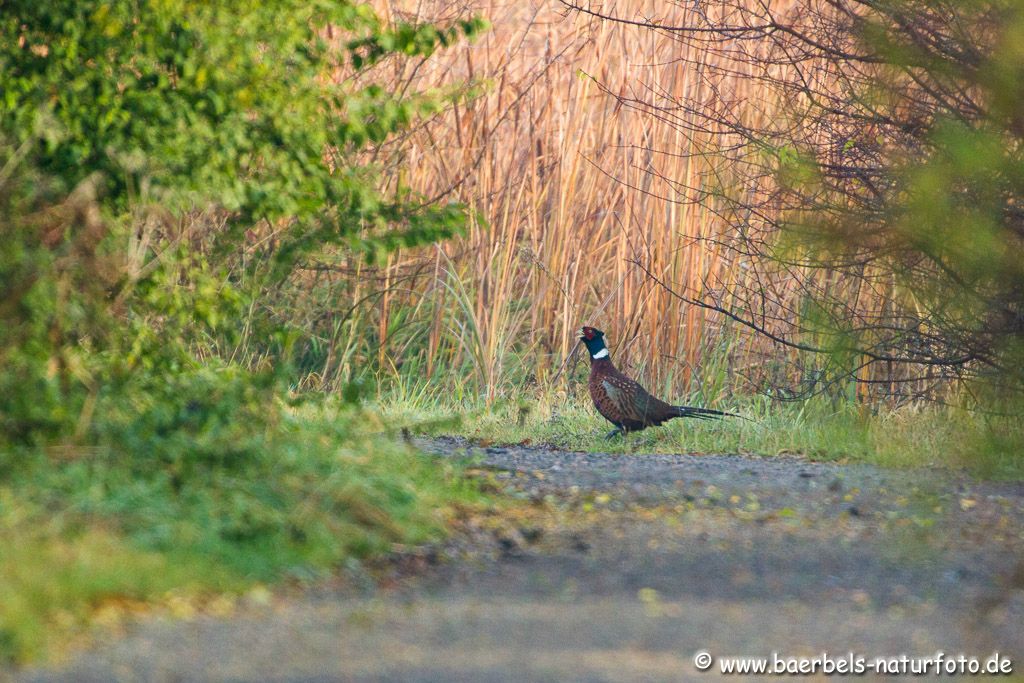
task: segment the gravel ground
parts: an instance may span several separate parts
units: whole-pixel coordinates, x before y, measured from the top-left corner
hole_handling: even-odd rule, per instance
[[[134,625],[124,637],[108,637],[61,669],[21,672],[18,681],[683,681],[716,676],[696,671],[692,659],[697,650],[731,656],[785,656],[858,653],[868,657],[962,652],[985,659],[995,650],[1013,658],[1018,675],[1024,665],[1024,483],[997,484],[939,471],[894,472],[871,467],[813,463],[790,457],[583,454],[540,447],[475,448],[456,438],[421,442],[422,448],[443,457],[472,457],[477,477],[523,501],[498,516],[464,519],[455,538],[443,547],[411,550],[366,574],[275,596],[265,604],[245,606],[230,617],[199,616],[187,621],[151,618]]]

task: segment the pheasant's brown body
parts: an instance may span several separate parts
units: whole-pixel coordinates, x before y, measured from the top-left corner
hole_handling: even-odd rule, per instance
[[[674,406],[652,396],[639,384],[616,369],[611,360],[604,339],[604,333],[592,327],[582,327],[580,339],[586,346],[591,355],[591,372],[589,380],[589,392],[599,413],[617,427],[609,436],[622,432],[638,431],[651,426],[657,426],[675,417],[687,417],[710,419],[733,415],[722,411],[684,406]]]
[[[609,358],[593,359],[589,383],[590,394],[599,413],[622,431],[637,431],[652,426],[656,426],[680,414],[675,407],[650,395],[642,386],[616,369]]]

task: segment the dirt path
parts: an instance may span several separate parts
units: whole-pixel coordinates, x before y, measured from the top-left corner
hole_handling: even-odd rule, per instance
[[[459,538],[440,550],[412,554],[382,572],[383,581],[354,588],[351,580],[281,598],[226,619],[201,617],[188,622],[150,621],[76,659],[67,670],[24,673],[25,681],[676,681],[714,678],[696,671],[691,658],[698,649],[717,655],[762,656],[860,653],[868,656],[962,652],[984,658],[996,650],[1014,657],[1017,674],[1024,670],[1024,484],[990,484],[941,473],[898,473],[867,467],[815,464],[792,458],[757,459],[734,456],[615,456],[518,447],[471,449],[482,477],[526,501],[523,510],[492,524],[468,520]],[[451,439],[426,442],[425,448],[446,457],[467,455],[465,443]]]

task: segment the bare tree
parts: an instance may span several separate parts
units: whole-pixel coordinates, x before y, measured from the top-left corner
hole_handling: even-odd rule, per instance
[[[662,178],[691,201],[711,210],[728,227],[721,245],[754,276],[743,292],[725,282],[705,281],[700,289],[657,282],[693,305],[713,309],[788,348],[826,358],[804,389],[814,392],[851,378],[891,397],[917,397],[952,379],[984,380],[986,386],[1018,390],[1024,383],[1020,360],[1024,341],[1024,164],[1024,61],[1015,47],[1023,38],[1024,3],[1013,0],[944,1],[940,0],[730,0],[712,3],[686,1],[685,22],[621,16],[585,0],[562,0],[569,10],[597,20],[623,22],[701,47],[701,62],[692,64],[712,95],[699,100],[671,95],[654,84],[626,95],[616,84],[603,84],[620,102],[677,127],[688,142],[687,153],[713,157],[713,170],[693,182]],[[749,74],[738,88],[736,73]]]

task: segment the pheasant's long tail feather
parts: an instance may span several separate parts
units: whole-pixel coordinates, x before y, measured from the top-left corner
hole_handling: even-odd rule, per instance
[[[723,417],[741,417],[732,413],[710,409],[682,406],[672,406],[676,417],[682,417],[702,419],[720,419]]]

